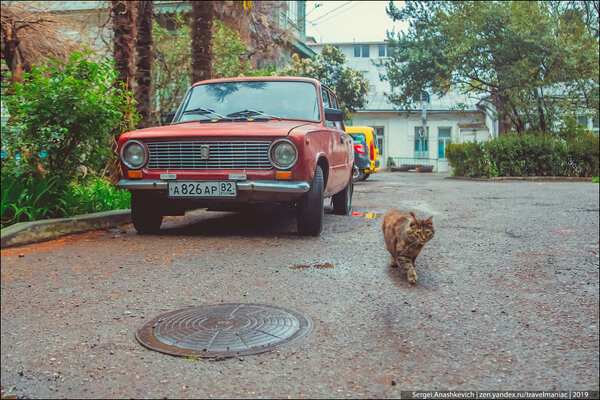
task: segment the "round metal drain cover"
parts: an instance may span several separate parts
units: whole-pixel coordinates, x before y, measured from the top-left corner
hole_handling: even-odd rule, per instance
[[[136,338],[145,348],[176,356],[194,356],[206,358],[220,358],[254,354],[271,350],[277,346],[302,338],[312,330],[312,320],[296,311],[276,306],[253,304],[216,304],[218,305],[193,307],[164,314],[143,325],[136,333]]]

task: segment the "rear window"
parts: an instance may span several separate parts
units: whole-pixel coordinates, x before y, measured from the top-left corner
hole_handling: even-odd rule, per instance
[[[352,133],[348,134],[353,138],[354,141],[361,141],[366,143],[366,137],[364,134],[356,133]]]

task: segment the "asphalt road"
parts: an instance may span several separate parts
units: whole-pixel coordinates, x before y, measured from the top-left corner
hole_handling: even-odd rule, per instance
[[[599,347],[599,185],[590,183],[540,182],[479,182],[445,179],[445,175],[408,173],[379,173],[355,187],[354,212],[384,212],[393,207],[415,211],[419,217],[434,216],[435,237],[425,247],[417,261],[418,284],[409,285],[400,269],[390,269],[381,231],[381,219],[326,214],[323,233],[318,239],[297,236],[294,218],[283,213],[270,212],[247,215],[203,212],[167,220],[159,236],[138,236],[132,226],[72,236],[50,242],[2,251],[1,286],[1,383],[6,394],[27,398],[190,398],[290,397],[295,398],[398,398],[401,390],[599,390]],[[312,318],[314,329],[308,336],[270,352],[219,361],[182,359],[147,350],[138,344],[133,335],[143,323],[167,311],[219,302],[272,304],[294,309]],[[313,268],[328,262],[333,268]]]

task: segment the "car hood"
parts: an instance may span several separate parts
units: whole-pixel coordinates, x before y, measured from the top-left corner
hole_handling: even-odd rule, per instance
[[[267,121],[241,122],[222,122],[210,123],[189,122],[172,125],[148,128],[134,131],[124,134],[127,139],[141,139],[164,138],[175,137],[180,138],[185,137],[212,136],[244,137],[275,136],[286,136],[295,128],[305,125],[318,126],[317,123],[310,123],[299,121],[279,120],[271,120]]]

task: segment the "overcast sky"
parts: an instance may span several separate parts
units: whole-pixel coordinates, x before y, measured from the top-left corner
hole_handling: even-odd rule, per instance
[[[397,32],[405,28],[407,24],[394,23],[385,11],[389,1],[306,1],[306,34],[315,38],[318,43],[365,41],[380,41],[387,38],[386,31],[393,29]],[[401,6],[401,1],[394,1],[397,6]]]

